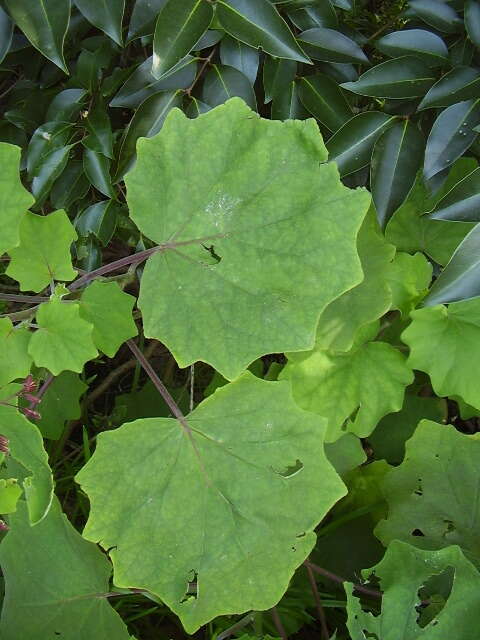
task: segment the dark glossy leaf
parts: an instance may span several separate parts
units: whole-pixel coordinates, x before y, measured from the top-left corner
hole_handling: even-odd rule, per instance
[[[197,66],[197,58],[187,55],[159,80],[154,77],[151,71],[152,67],[152,57],[147,58],[129,77],[111,101],[110,107],[125,107],[133,109],[137,108],[147,97],[161,91],[169,91],[179,89],[186,89],[192,84],[195,78]]]
[[[74,0],[77,7],[89,22],[108,35],[117,44],[122,45],[122,23],[125,0]]]
[[[337,15],[333,6],[329,0],[324,0],[319,4],[294,10],[287,11],[288,16],[294,25],[301,31],[316,27],[325,27],[335,29],[338,25]]]
[[[438,30],[447,33],[453,33],[461,28],[462,22],[458,15],[453,8],[446,3],[438,0],[410,0],[408,9],[406,13],[407,17],[416,17]]]
[[[267,56],[264,63],[263,70],[263,79],[265,98],[265,103],[269,102],[274,98],[280,96],[294,80],[297,72],[297,62],[290,60],[279,58],[274,58]]]
[[[456,67],[446,74],[437,82],[432,86],[419,105],[418,110],[435,107],[446,107],[475,97],[479,95],[480,87],[480,71],[470,67]]]
[[[193,51],[200,51],[203,49],[208,48],[213,46],[222,40],[225,35],[225,31],[221,30],[212,29],[208,29],[200,38],[196,44],[192,48]]]
[[[85,271],[91,271],[98,268],[102,265],[102,252],[97,240],[91,235],[86,238],[79,238],[75,245],[75,249],[77,262],[77,266]]]
[[[376,41],[375,45],[378,50],[390,56],[394,57],[408,55],[414,55],[422,59],[432,66],[442,66],[448,59],[448,50],[443,40],[437,35],[429,31],[422,29],[410,29],[412,30],[395,31],[383,37]]]
[[[355,82],[341,83],[343,88],[358,94],[374,97],[402,99],[423,96],[435,81],[435,75],[427,64],[418,58],[411,56],[403,56],[377,65],[367,71]]]
[[[467,0],[465,4],[464,16],[465,26],[467,32],[470,39],[475,45],[476,47],[480,47],[480,6],[477,0]]]
[[[186,56],[209,26],[213,16],[213,6],[203,0],[183,0],[179,2],[175,0],[168,0],[159,13],[156,24],[154,38],[152,72],[155,78],[159,79]]]
[[[258,50],[244,44],[240,41],[227,36],[222,39],[220,46],[220,57],[222,64],[235,68],[246,76],[252,85],[254,84],[257,76],[259,61],[259,54]]]
[[[468,100],[448,107],[440,113],[433,126],[429,135],[425,152],[424,173],[425,178],[429,179],[451,165],[456,159],[460,157],[478,135],[473,129],[480,121],[480,100]]]
[[[96,92],[100,83],[102,75],[102,71],[98,64],[98,58],[95,53],[85,50],[79,54],[75,71],[75,80],[89,92],[92,94]]]
[[[186,109],[185,108],[185,113],[188,117],[193,118],[197,117],[202,114],[208,112],[211,108],[210,106],[194,97],[190,95],[190,102]]]
[[[354,115],[343,93],[336,82],[328,76],[323,74],[315,74],[317,75],[302,77],[299,81],[299,95],[302,102],[306,109],[318,120],[332,132],[336,131],[348,120]]]
[[[25,0],[5,0],[5,5],[14,21],[32,44],[36,48],[46,57],[68,74],[68,70],[63,53],[63,46],[68,27],[70,15],[70,0]]]
[[[34,173],[31,188],[32,193],[36,200],[37,205],[41,204],[48,194],[53,184],[61,174],[65,168],[68,161],[71,145],[67,145],[53,150],[42,158],[42,162]]]
[[[288,26],[273,5],[267,0],[219,0],[216,4],[216,15],[221,25],[229,35],[248,45],[256,48],[260,47],[266,52],[274,56],[309,63],[309,59],[300,48]]]
[[[10,48],[12,40],[14,25],[11,19],[7,13],[0,6],[0,63],[2,62],[5,56],[8,52]]]
[[[424,306],[432,306],[442,303],[458,301],[480,296],[480,227],[478,223],[459,245],[443,271],[432,286],[429,294],[423,301]]]
[[[308,117],[308,113],[302,104],[299,95],[298,86],[297,82],[293,81],[284,89],[284,91],[273,97],[271,109],[271,115],[272,119],[282,120],[295,119],[304,119]]]
[[[72,126],[70,123],[58,122],[49,122],[36,129],[30,141],[27,151],[27,169],[30,180],[45,160],[46,157],[54,150],[64,146],[67,142],[72,132]]]
[[[90,186],[90,184],[84,173],[82,162],[74,160],[69,162],[63,172],[53,185],[50,194],[50,199],[55,209],[67,209],[75,202],[85,196]]]
[[[306,52],[314,59],[330,62],[370,64],[368,59],[358,44],[340,32],[329,28],[317,27],[303,32],[298,36],[298,40]]]
[[[416,178],[416,174],[422,163],[424,150],[424,138],[418,127],[409,120],[404,120],[395,123],[378,138],[373,151],[371,165],[371,187],[372,195],[380,224],[383,229],[391,216],[406,198]]]
[[[252,109],[256,109],[256,100],[253,88],[247,77],[237,70],[231,67],[223,65],[213,65],[205,77],[202,93],[202,100],[212,107],[214,107],[223,103],[230,98],[236,96],[242,98]]]
[[[397,120],[397,118],[377,111],[370,111],[358,114],[352,118],[330,138],[326,144],[330,161],[337,163],[341,176],[345,176],[355,172],[369,165],[374,144],[380,135]]]
[[[135,153],[136,143],[139,137],[151,137],[160,131],[164,121],[170,110],[175,107],[180,107],[182,103],[182,96],[181,92],[175,91],[165,91],[153,95],[148,98],[139,106],[130,122],[125,130],[120,146],[115,181],[117,181],[132,167],[135,160]]]
[[[153,34],[155,26],[155,21],[159,13],[168,0],[136,0],[132,13],[129,26],[127,41],[130,41],[141,36]]]
[[[449,55],[452,66],[467,66],[471,65],[474,53],[475,53],[475,48],[472,42],[467,38],[463,36],[455,43],[454,43],[450,49]]]
[[[450,220],[462,222],[480,222],[480,169],[479,167],[466,176],[451,189],[442,199],[438,201],[431,213],[431,218],[439,220]]]
[[[93,151],[104,155],[109,158],[113,158],[113,136],[110,122],[105,103],[100,100],[96,104],[86,115],[84,122],[88,135],[83,138],[82,142],[84,146]]]
[[[85,100],[87,94],[84,89],[65,89],[56,95],[50,104],[45,117],[47,122],[61,121],[66,122],[72,122],[76,120]]]
[[[346,82],[355,82],[358,78],[358,74],[354,65],[349,63],[331,63],[324,62],[317,65],[318,70],[333,78],[338,84]]]
[[[122,209],[122,205],[113,200],[108,200],[97,202],[86,209],[79,215],[75,222],[75,227],[79,234],[84,237],[93,234],[105,247],[109,243],[115,231],[119,214]]]
[[[115,196],[110,175],[110,159],[101,153],[98,153],[86,147],[83,154],[83,164],[85,173],[90,183],[104,195],[110,198]]]

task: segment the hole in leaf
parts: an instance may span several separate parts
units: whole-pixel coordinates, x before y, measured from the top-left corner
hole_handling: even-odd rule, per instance
[[[412,531],[411,535],[417,537],[424,537],[424,533],[419,529],[416,529]]]
[[[295,463],[286,467],[285,469],[281,470],[275,470],[275,472],[285,478],[288,478],[293,476],[300,472],[304,468],[303,464],[298,458]]]
[[[304,532],[301,533],[296,535],[296,538],[301,538],[305,537],[306,533]]]
[[[202,245],[210,254],[213,259],[218,263],[220,262],[222,258],[215,252],[214,245],[209,246],[202,244]]]
[[[186,590],[180,602],[183,603],[187,602],[191,600],[196,600],[198,592],[198,574],[196,570],[192,569],[187,579],[187,585]]]
[[[452,590],[455,573],[454,567],[448,567],[438,574],[433,575],[418,589],[418,596],[420,604],[415,607],[418,613],[417,624],[424,629],[427,625],[436,626],[438,623],[437,617],[444,607]]]
[[[447,537],[447,536],[455,531],[455,526],[453,522],[453,521],[448,520],[444,520],[446,527],[444,534],[443,532],[443,537]]]

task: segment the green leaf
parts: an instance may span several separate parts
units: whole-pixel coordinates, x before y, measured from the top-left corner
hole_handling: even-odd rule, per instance
[[[258,50],[244,44],[240,41],[227,36],[222,39],[220,46],[220,57],[222,64],[235,68],[246,76],[252,85],[254,84],[257,76],[259,61],[259,54]]]
[[[470,370],[472,358],[478,349],[480,333],[480,298],[452,303],[447,308],[443,305],[418,309],[411,313],[412,322],[402,335],[402,339],[410,348],[409,364],[413,368],[428,373],[436,394],[441,397],[458,394],[467,404],[480,408],[480,391],[476,381]]]
[[[405,457],[405,444],[413,434],[419,422],[424,419],[440,422],[446,420],[447,414],[447,405],[444,399],[433,397],[423,397],[414,395],[407,391],[402,409],[398,412],[387,415],[379,422],[375,430],[367,439],[372,448],[376,459],[384,459],[392,465],[399,465]]]
[[[480,73],[476,68],[457,66],[446,74],[431,87],[423,99],[418,107],[419,111],[424,109],[436,107],[446,107],[467,100],[478,97],[480,84]]]
[[[250,46],[257,48],[261,47],[265,52],[275,57],[291,59],[299,62],[310,63],[310,59],[305,54],[297,43],[291,31],[274,6],[267,0],[218,0],[216,4],[216,15],[221,25],[230,36]]]
[[[290,19],[297,28],[303,31],[315,27],[325,27],[335,29],[338,25],[338,19],[334,8],[330,0],[324,0],[321,4],[317,3],[312,6],[306,6],[299,9],[289,9],[287,13]]]
[[[109,198],[115,198],[115,192],[112,186],[112,181],[110,175],[110,168],[111,160],[104,155],[88,148],[85,148],[83,152],[83,165],[85,173],[90,183],[104,195]]]
[[[406,362],[406,358],[397,350],[388,344],[380,342],[364,342],[360,337],[349,352],[341,352],[318,348],[310,352],[298,354],[288,354],[289,361],[278,378],[291,381],[294,398],[298,405],[305,410],[322,415],[329,420],[326,442],[336,441],[345,431],[351,432],[360,437],[366,437],[372,432],[380,419],[386,414],[401,410],[405,387],[413,381],[413,374]]]
[[[88,638],[92,640],[103,640],[107,638],[118,640],[133,640],[119,616],[109,604],[107,598],[98,596],[110,592],[109,581],[111,570],[109,562],[96,546],[82,538],[61,511],[56,498],[46,519],[35,527],[30,528],[23,503],[19,503],[17,513],[8,517],[10,529],[0,548],[0,562],[5,579],[5,591],[0,628],[3,640],[17,640],[21,638],[32,640],[45,640],[49,638]]]
[[[80,316],[94,326],[92,337],[96,347],[110,358],[114,357],[120,346],[128,339],[137,335],[138,331],[132,316],[133,307],[136,301],[134,297],[123,292],[116,282],[102,282],[96,281],[89,285],[82,294],[80,305]]]
[[[124,107],[135,109],[147,98],[162,91],[171,91],[181,89],[187,89],[193,82],[195,78],[197,65],[197,58],[190,56],[186,56],[159,80],[156,79],[151,72],[152,62],[152,55],[140,64],[128,78],[114,97],[110,103],[110,107]]]
[[[167,0],[136,0],[130,20],[127,41],[130,41],[141,36],[153,34],[155,26],[155,21],[162,8],[166,4]]]
[[[28,329],[23,327],[13,327],[11,320],[8,317],[4,318],[0,318],[0,349],[2,356],[0,363],[0,387],[18,378],[23,378],[30,372],[31,362],[31,358],[28,353],[28,345],[31,335]]]
[[[116,43],[121,46],[122,44],[122,21],[125,3],[125,0],[74,0],[76,6],[89,22],[107,34]]]
[[[452,220],[462,222],[480,222],[479,208],[480,204],[480,168],[476,168],[461,180],[437,202],[435,206],[430,213],[431,218],[437,220]]]
[[[397,246],[398,250],[413,253],[420,251],[424,252],[440,265],[445,265],[450,259],[456,248],[473,226],[469,224],[460,224],[453,222],[432,220],[429,216],[423,215],[434,207],[437,202],[462,178],[469,173],[477,166],[477,162],[470,158],[460,158],[452,167],[444,184],[438,192],[433,195],[426,189],[420,172],[405,202],[393,215],[387,225],[385,232],[387,240]]]
[[[14,21],[31,43],[38,50],[46,57],[68,74],[68,70],[63,53],[64,42],[70,19],[70,0],[37,0],[33,3],[29,0],[5,0],[5,5]]]
[[[21,487],[18,485],[17,480],[12,478],[13,479],[0,479],[0,514],[7,514],[14,513],[16,510],[18,500],[23,493]]]
[[[421,132],[411,120],[404,120],[400,122],[396,122],[377,139],[372,155],[370,184],[373,198],[379,221],[383,228],[396,210],[403,203],[415,181],[417,172],[421,166],[423,158],[425,141]]]
[[[476,225],[457,247],[449,262],[433,284],[429,294],[425,300],[425,304],[429,306],[445,302],[451,302],[471,298],[480,294],[479,280],[480,266],[479,252],[480,238],[480,226]]]
[[[347,433],[332,443],[325,443],[325,452],[328,459],[334,467],[337,472],[342,478],[359,466],[366,462],[367,457],[363,448],[361,440],[355,434]]]
[[[316,343],[318,347],[326,349],[333,349],[337,351],[348,351],[352,348],[355,335],[361,327],[383,316],[391,307],[392,296],[389,285],[389,266],[394,255],[395,251],[394,247],[386,242],[378,227],[373,209],[370,209],[359,231],[357,242],[357,248],[364,276],[362,282],[329,304],[320,317],[317,330]]]
[[[347,596],[348,629],[352,640],[363,640],[368,637],[386,640],[433,640],[453,637],[457,640],[470,640],[480,620],[475,606],[477,590],[480,586],[480,576],[476,569],[464,556],[458,547],[454,546],[438,551],[422,551],[395,539],[389,546],[383,559],[374,567],[361,571],[365,580],[372,575],[379,582],[383,593],[381,613],[363,609],[359,599],[353,595],[354,588],[352,583],[344,583]],[[430,583],[434,579],[438,579],[444,575],[452,578],[441,601],[444,606],[438,613],[435,602],[438,588]],[[431,618],[429,624],[421,623],[422,617]],[[429,603],[425,608],[421,600]],[[473,612],[466,617],[465,611]]]
[[[6,271],[7,275],[20,282],[20,289],[24,291],[32,291],[39,292],[54,280],[70,281],[76,277],[77,273],[72,266],[70,250],[70,245],[78,237],[70,221],[64,211],[60,210],[45,216],[36,215],[29,212],[24,216],[20,227],[20,242],[19,246],[9,251],[11,259]]]
[[[78,116],[87,96],[87,92],[83,89],[71,88],[59,92],[50,103],[47,112],[45,116],[46,126],[50,125],[54,122],[62,122],[64,127],[66,122],[74,122]],[[45,129],[41,129],[42,133],[45,133]]]
[[[474,43],[476,47],[480,47],[480,5],[472,0],[467,0],[465,3],[464,15],[465,27],[470,40]]]
[[[308,118],[308,113],[301,103],[299,95],[298,84],[296,81],[291,81],[284,89],[282,93],[274,96],[272,101],[271,112],[271,119],[283,120],[296,119],[303,120]]]
[[[93,151],[104,155],[108,158],[113,158],[113,138],[111,126],[107,111],[106,104],[102,101],[98,101],[94,107],[88,111],[85,120],[85,126],[89,134],[82,139],[82,144]]]
[[[422,60],[413,56],[404,56],[381,63],[368,70],[354,82],[341,83],[340,87],[361,95],[383,98],[401,99],[412,98],[423,96],[435,81],[435,74],[427,64]]]
[[[195,119],[189,121],[178,109],[172,112],[158,137],[140,142],[137,166],[126,178],[130,215],[142,233],[155,242],[168,245],[149,259],[143,272],[139,302],[146,336],[159,338],[171,350],[182,368],[200,359],[211,364],[229,380],[237,376],[254,360],[263,354],[312,348],[318,318],[325,305],[359,282],[361,275],[355,245],[357,232],[370,200],[365,190],[349,190],[340,183],[335,165],[325,164],[326,151],[314,120],[282,123],[263,120],[237,98]],[[181,179],[175,183],[171,176],[190,175],[188,194]],[[195,317],[197,330],[194,334],[187,318]],[[285,251],[284,238],[289,236],[289,246],[299,248]],[[319,279],[317,274],[328,271],[329,279]],[[161,197],[168,183],[169,198]],[[201,159],[209,157],[208,172]],[[342,267],[335,269],[340,254]]]
[[[36,199],[37,206],[41,205],[47,196],[51,187],[64,170],[68,162],[71,146],[65,146],[51,151],[45,158],[37,173],[32,180],[31,188],[32,192]]]
[[[480,99],[474,99],[455,104],[442,111],[435,121],[429,135],[425,152],[424,172],[425,178],[429,179],[448,167],[467,150],[478,135],[472,128],[480,123]]]
[[[9,15],[5,12],[3,8],[0,8],[0,63],[3,61],[10,48],[13,36],[14,24]]]
[[[389,286],[392,294],[392,309],[396,309],[400,311],[403,316],[407,316],[427,294],[432,277],[432,266],[422,253],[416,253],[411,255],[399,251],[388,267],[388,273],[387,277]]]
[[[347,122],[328,140],[327,145],[330,161],[337,163],[342,178],[370,164],[372,150],[376,141],[381,134],[397,120],[397,118],[377,111],[369,111],[357,114]]]
[[[30,180],[41,172],[43,166],[47,163],[48,159],[52,152],[65,147],[72,133],[72,124],[61,121],[46,122],[35,130],[30,140],[27,151],[27,170]]]
[[[306,53],[316,60],[321,60],[329,62],[369,64],[368,59],[360,47],[352,40],[341,32],[332,29],[321,27],[316,27],[302,32],[297,38]]]
[[[62,302],[59,298],[55,298],[46,303],[41,304],[36,314],[38,329],[31,337],[29,347],[29,352],[37,366],[47,368],[54,376],[66,370],[81,372],[85,363],[98,355],[92,337],[93,325],[81,318],[79,304],[70,302]]]
[[[205,77],[202,93],[202,98],[205,103],[212,107],[220,105],[232,97],[238,97],[243,99],[252,109],[256,109],[256,99],[252,84],[244,74],[232,67],[221,65],[213,65]]]
[[[75,225],[78,232],[81,236],[95,235],[98,240],[105,246],[107,246],[115,231],[117,224],[117,219],[123,207],[117,201],[111,200],[97,202],[84,210],[75,221]]]
[[[428,64],[432,66],[443,66],[448,59],[448,50],[443,40],[437,35],[425,29],[407,29],[405,30],[392,32],[376,41],[375,46],[378,50],[392,57],[402,56],[410,54],[422,59]]]
[[[0,175],[0,223],[1,227],[0,242],[0,254],[18,245],[19,241],[19,229],[22,218],[29,207],[33,204],[34,200],[30,193],[23,186],[19,174],[21,148],[0,141],[0,162],[3,169]]]
[[[107,549],[117,547],[110,553],[114,566],[114,583],[120,587],[139,585],[158,595],[180,618],[187,632],[192,633],[219,614],[268,609],[278,602],[295,570],[311,551],[315,541],[313,529],[337,500],[345,494],[344,486],[326,458],[323,449],[324,420],[300,410],[293,401],[287,383],[267,382],[246,373],[233,383],[219,389],[182,421],[158,418],[139,420],[98,436],[95,454],[75,478],[90,498],[91,511],[83,536]],[[196,595],[188,595],[188,582],[197,582]],[[126,485],[114,481],[121,466]],[[151,571],[154,566],[162,566],[162,571]]]
[[[199,39],[208,28],[213,16],[213,6],[204,0],[184,0],[180,2],[176,0],[168,0],[161,9],[156,23],[153,47],[153,54],[152,73],[155,78],[159,79],[189,53]]]
[[[282,97],[284,93],[295,79],[298,64],[294,61],[266,56],[263,68],[263,81],[265,97],[265,104],[269,103],[273,99]]]
[[[317,74],[312,76],[304,76],[299,81],[299,93],[301,101],[307,110],[318,120],[331,131],[334,132],[354,115],[343,93],[336,82],[328,76],[323,74]]]
[[[377,525],[375,533],[385,546],[395,539],[409,542],[422,549],[441,549],[451,544],[458,544],[470,559],[478,565],[480,561],[480,547],[476,527],[471,525],[478,519],[477,487],[480,480],[477,462],[480,448],[480,441],[477,435],[468,436],[459,432],[451,425],[443,425],[423,419],[406,445],[405,459],[399,467],[393,469],[384,480],[382,489],[389,505],[388,517]],[[420,530],[423,535],[411,536],[415,530]]]
[[[26,476],[20,483],[24,491],[29,517],[30,524],[35,525],[45,518],[51,506],[53,495],[53,478],[48,462],[48,457],[43,445],[42,437],[37,427],[28,421],[15,407],[0,404],[0,433],[9,440],[10,453],[6,461],[6,471],[10,476],[14,475],[9,468],[13,459],[27,470]]]
[[[462,21],[456,12],[449,4],[435,0],[409,0],[409,7],[406,13],[407,17],[418,17],[429,25],[442,32],[448,33],[452,33],[459,30],[462,26]]]
[[[182,93],[179,91],[162,91],[149,97],[141,103],[125,130],[121,142],[119,151],[118,162],[115,179],[117,181],[121,179],[132,167],[135,161],[136,153],[135,153],[137,142],[140,137],[151,137],[157,134],[160,130],[168,113],[175,107],[180,107],[182,103]]]
[[[65,421],[78,419],[81,415],[81,411],[79,399],[89,387],[79,378],[78,374],[69,371],[65,371],[56,377],[48,388],[42,399],[39,409],[41,416],[35,423],[41,432],[43,437],[56,440],[62,435]]]
[[[83,198],[86,194],[90,187],[90,184],[84,173],[82,162],[75,160],[71,160],[67,165],[65,169],[53,185],[50,194],[50,200],[53,206],[57,209],[67,209],[71,207],[73,203]]]

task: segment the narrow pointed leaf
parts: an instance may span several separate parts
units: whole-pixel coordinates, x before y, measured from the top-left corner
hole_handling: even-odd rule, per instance
[[[465,177],[459,182],[440,200],[437,203],[430,213],[431,218],[439,220],[453,220],[461,222],[480,222],[480,168],[477,168]]]
[[[397,118],[377,111],[371,111],[358,114],[345,123],[327,142],[327,147],[329,154],[329,160],[336,163],[342,176],[348,175],[370,164],[372,151],[376,141],[381,134],[397,120]]]
[[[220,57],[222,64],[235,68],[246,76],[252,85],[254,84],[257,76],[259,61],[259,54],[258,50],[244,44],[240,41],[227,36],[222,39],[220,46]]]
[[[324,27],[334,29],[338,26],[338,19],[334,7],[329,0],[325,0],[321,3],[318,3],[312,6],[308,6],[298,9],[292,8],[287,11],[288,16],[294,25],[299,29],[303,31],[315,27]]]
[[[321,74],[317,74],[312,76],[304,76],[299,81],[299,93],[301,101],[307,110],[318,120],[331,131],[335,132],[348,120],[354,115],[343,93],[336,82],[328,76]]]
[[[95,545],[87,541],[76,531],[62,512],[56,498],[49,513],[43,521],[33,528],[29,525],[24,503],[19,503],[17,512],[9,517],[10,532],[2,542],[0,553],[0,562],[5,580],[5,591],[0,628],[3,640],[16,640],[20,638],[35,640],[60,637],[73,638],[87,637],[91,640],[103,640],[107,638],[118,640],[133,640],[120,617],[110,605],[107,598],[98,596],[110,592],[109,580],[111,571],[109,562]]]
[[[263,67],[263,81],[265,97],[265,104],[270,102],[275,98],[281,98],[283,94],[295,79],[298,64],[294,61],[280,58],[273,58],[267,55]]]
[[[205,77],[202,93],[202,98],[205,103],[212,107],[220,105],[232,97],[238,97],[243,99],[252,109],[256,109],[256,99],[252,84],[246,76],[238,70],[228,66],[222,65],[213,65]]]
[[[85,173],[90,183],[104,195],[109,198],[115,197],[115,193],[113,189],[110,174],[110,168],[111,160],[104,155],[85,147],[83,154],[83,164]]]
[[[12,41],[14,26],[14,24],[9,15],[0,6],[0,63],[2,62],[9,50]]]
[[[314,527],[345,492],[344,486],[326,458],[323,449],[324,419],[301,411],[294,403],[286,383],[266,382],[247,372],[236,381],[219,389],[180,423],[175,419],[150,418],[129,423],[116,430],[100,434],[96,450],[91,459],[76,477],[90,499],[90,515],[83,536],[107,549],[113,547],[114,583],[120,587],[141,585],[159,596],[180,618],[189,635],[217,615],[270,608],[282,596],[294,571],[307,556],[315,542]],[[129,488],[127,495],[115,478],[121,465]],[[187,596],[188,580],[197,582],[196,596]],[[161,564],[161,573],[150,569]],[[292,467],[301,466],[297,472],[289,471]],[[298,510],[299,499],[304,507]]]
[[[465,4],[464,16],[465,26],[467,32],[470,39],[475,45],[476,47],[480,47],[480,6],[476,0],[468,0]]]
[[[76,229],[81,236],[95,235],[104,246],[107,246],[116,229],[117,219],[121,211],[121,205],[117,202],[112,200],[97,202],[84,210],[78,217],[75,222]]]
[[[208,28],[213,16],[213,6],[204,0],[168,0],[159,13],[156,24],[153,48],[153,55],[152,72],[155,78],[159,79],[191,51],[195,44]]]
[[[271,118],[279,120],[298,119],[303,120],[308,117],[308,113],[301,102],[299,94],[299,89],[297,81],[291,81],[284,89],[282,93],[278,93],[272,100],[271,113]]]
[[[370,181],[373,199],[380,224],[384,228],[390,218],[403,202],[407,196],[416,178],[416,174],[422,163],[424,150],[424,140],[421,132],[416,125],[409,120],[395,123],[379,137],[375,145],[372,156]]]
[[[84,363],[98,356],[92,337],[93,325],[81,318],[78,303],[67,303],[55,298],[48,302],[41,304],[36,314],[38,328],[32,336],[29,345],[29,352],[38,367],[46,367],[54,376],[66,370],[82,372]]]
[[[13,20],[32,44],[36,48],[46,57],[68,74],[68,70],[63,53],[63,46],[70,19],[70,0],[34,0],[5,0],[6,6]]]
[[[155,26],[155,21],[162,8],[166,4],[167,0],[136,0],[130,20],[127,41],[130,41],[141,36],[153,34]]]
[[[480,71],[470,67],[457,66],[446,74],[437,82],[431,87],[419,105],[418,110],[435,107],[446,107],[478,96],[480,88]]]
[[[97,282],[90,284],[82,294],[80,305],[80,316],[93,325],[92,337],[96,347],[110,358],[114,357],[120,346],[128,339],[137,335],[138,331],[132,316],[132,312],[135,301],[134,297],[122,291],[116,282]]]
[[[27,210],[34,203],[34,198],[25,188],[20,180],[19,169],[21,148],[0,141],[0,160],[2,171],[0,175],[0,223],[1,227],[0,240],[0,255],[19,244],[19,229],[21,221]]]
[[[274,6],[267,0],[219,0],[216,4],[216,15],[221,25],[229,35],[252,47],[261,48],[272,56],[294,60],[310,64],[310,60],[301,49],[289,28]]]
[[[44,519],[50,509],[53,497],[53,479],[51,470],[48,464],[48,456],[43,446],[43,439],[37,427],[26,419],[15,407],[0,405],[0,433],[9,440],[10,455],[6,460],[6,471],[7,477],[19,472],[18,465],[13,466],[10,472],[10,458],[24,467],[26,471],[25,476],[19,483],[23,490],[27,505],[29,524],[36,525]]]
[[[428,64],[432,66],[440,66],[444,64],[448,61],[448,50],[446,45],[442,39],[437,35],[429,31],[422,29],[407,29],[400,31],[396,31],[384,36],[375,42],[375,47],[380,51],[392,57],[402,56],[410,54],[422,59]]]
[[[24,327],[13,327],[11,320],[8,318],[0,318],[0,351],[2,355],[0,363],[0,387],[18,378],[22,378],[26,377],[30,370],[31,364],[31,358],[28,353],[28,345],[31,335],[30,331]]]
[[[107,34],[116,43],[121,46],[122,44],[122,22],[125,3],[125,0],[74,0],[76,6],[89,22]]]
[[[368,70],[354,82],[348,82],[341,84],[343,88],[358,94],[374,97],[401,99],[423,96],[436,80],[435,75],[429,66],[423,61],[412,56],[404,56],[381,63]]]
[[[34,175],[31,186],[32,194],[35,196],[37,205],[42,204],[46,198],[52,186],[62,173],[67,165],[69,159],[72,146],[68,145],[53,150],[43,157],[42,163]]]
[[[314,120],[280,123],[263,120],[236,98],[194,120],[189,120],[178,110],[172,111],[159,136],[140,142],[138,163],[126,180],[131,217],[143,233],[155,243],[181,244],[173,251],[159,252],[149,259],[143,273],[139,303],[147,336],[158,338],[169,347],[182,368],[200,359],[209,362],[227,378],[233,379],[254,360],[265,353],[311,348],[319,315],[325,306],[359,281],[360,269],[355,246],[357,233],[369,203],[369,195],[363,190],[349,190],[341,185],[335,165],[325,163],[326,151]],[[180,180],[175,188],[169,178],[180,173],[190,175],[190,189],[186,193]],[[351,267],[331,270],[339,251]],[[291,245],[302,249],[287,255],[283,250],[285,234],[289,234]],[[186,319],[194,316],[202,330],[193,334]],[[167,179],[171,183],[169,199],[162,197]],[[199,159],[209,157],[209,170],[206,174]],[[329,280],[319,280],[317,273],[329,269]],[[172,308],[178,311],[178,321],[172,322]],[[188,140],[189,156],[183,153]],[[217,312],[212,316],[212,303]]]
[[[89,134],[82,139],[82,144],[86,147],[97,153],[101,153],[108,158],[113,158],[113,137],[111,125],[106,106],[103,101],[99,101],[93,109],[89,110],[85,120],[85,125]]]
[[[302,32],[297,39],[307,54],[316,60],[320,60],[330,62],[370,64],[368,59],[358,44],[339,31],[322,27],[318,27]]]

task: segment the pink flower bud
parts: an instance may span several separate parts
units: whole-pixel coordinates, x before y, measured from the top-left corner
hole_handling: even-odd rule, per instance
[[[8,526],[4,521],[0,519],[0,532],[10,531]]]
[[[22,408],[21,410],[24,414],[27,417],[33,420],[37,420],[41,418],[41,417],[40,413],[35,410],[27,408]]]
[[[41,402],[41,398],[39,398],[29,393],[25,393],[23,396],[24,398],[33,404],[35,404],[35,405]]]
[[[23,391],[29,393],[31,393],[35,391],[37,387],[37,383],[36,382],[31,374],[29,374],[25,379],[23,383]]]
[[[10,450],[9,449],[9,440],[6,436],[0,435],[0,452],[5,454],[9,454]]]

